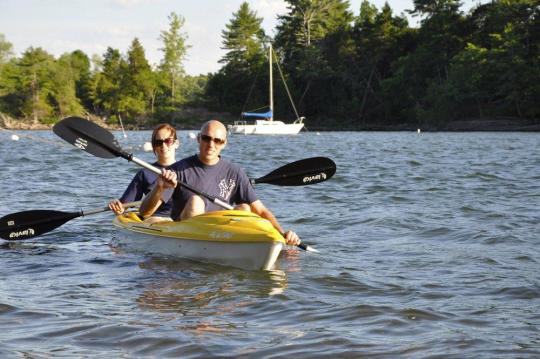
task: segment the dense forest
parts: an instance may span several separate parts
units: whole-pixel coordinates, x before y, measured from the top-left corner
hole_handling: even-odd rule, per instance
[[[244,2],[232,16],[222,33],[222,46],[226,51],[219,72],[196,76],[186,75],[183,63],[189,50],[188,35],[182,31],[185,20],[182,15],[172,12],[169,17],[169,27],[161,31],[162,59],[156,66],[149,65],[141,42],[136,37],[125,53],[109,47],[104,54],[90,56],[77,49],[56,58],[44,49],[30,47],[19,57],[14,56],[11,43],[0,33],[0,112],[18,121],[34,124],[51,124],[68,115],[94,116],[114,125],[121,119],[126,126],[147,127],[162,121],[173,122],[181,128],[201,121],[204,111],[227,113],[225,120],[233,120],[244,110],[254,110],[268,103],[268,71],[266,46],[272,41],[279,68],[283,73],[299,113],[307,118],[307,128],[360,129],[372,126],[383,128],[406,124],[440,126],[456,120],[467,121],[485,118],[528,119],[537,123],[540,116],[540,7],[537,0],[498,0],[478,5],[465,13],[458,0],[414,0],[414,8],[407,11],[419,22],[412,28],[404,14],[396,15],[388,4],[379,9],[366,0],[355,17],[346,0],[287,0],[287,12],[279,17],[274,37],[270,38],[261,27],[263,19]],[[295,119],[285,92],[275,81],[275,116],[285,120]]]

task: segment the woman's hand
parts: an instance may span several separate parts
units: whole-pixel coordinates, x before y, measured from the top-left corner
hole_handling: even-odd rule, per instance
[[[124,210],[123,204],[117,199],[115,199],[110,202],[109,201],[108,207],[117,215],[124,213],[125,208]]]

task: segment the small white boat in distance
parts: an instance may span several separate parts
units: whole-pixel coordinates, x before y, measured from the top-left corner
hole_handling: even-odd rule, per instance
[[[256,118],[250,121],[244,120],[235,121],[233,125],[228,125],[228,130],[230,134],[257,135],[295,135],[299,133],[304,126],[303,120],[306,118],[302,117],[299,117],[282,74],[280,69],[280,73],[292,106],[297,118],[293,123],[285,123],[281,121],[274,121],[273,116],[273,110],[274,106],[273,99],[273,85],[272,62],[273,53],[271,43],[269,43],[268,51],[269,63],[269,75],[270,79],[269,84],[269,111],[264,113],[252,112],[242,112],[242,118]]]
[[[304,126],[303,121],[303,116],[293,123],[287,124],[281,121],[265,120],[255,120],[254,122],[242,121],[235,121],[233,125],[229,125],[229,132],[232,134],[257,135],[295,135],[299,133]]]

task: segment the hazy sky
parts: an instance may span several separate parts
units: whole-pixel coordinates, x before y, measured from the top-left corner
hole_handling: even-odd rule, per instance
[[[244,0],[0,0],[0,31],[13,46],[17,57],[29,47],[41,47],[55,56],[78,49],[90,56],[94,54],[103,55],[108,46],[119,49],[122,53],[126,53],[132,40],[137,36],[145,49],[147,59],[153,64],[159,64],[162,53],[159,49],[163,46],[159,39],[160,31],[168,29],[168,15],[173,11],[185,17],[186,23],[183,30],[188,35],[188,43],[191,47],[184,65],[188,74],[194,75],[217,71],[220,67],[218,60],[223,56],[221,32]],[[250,7],[257,12],[258,16],[264,18],[263,27],[268,34],[273,35],[277,15],[286,13],[286,3],[281,0],[250,0]],[[412,0],[387,0],[396,15],[412,7]],[[357,16],[361,0],[350,0],[350,9]],[[380,9],[385,0],[370,0]],[[478,0],[469,0],[465,3],[471,3]]]

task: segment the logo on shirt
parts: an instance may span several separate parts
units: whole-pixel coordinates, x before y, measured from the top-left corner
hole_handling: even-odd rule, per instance
[[[224,199],[228,200],[236,184],[235,180],[233,179],[222,179],[219,183],[220,197],[224,198]]]

